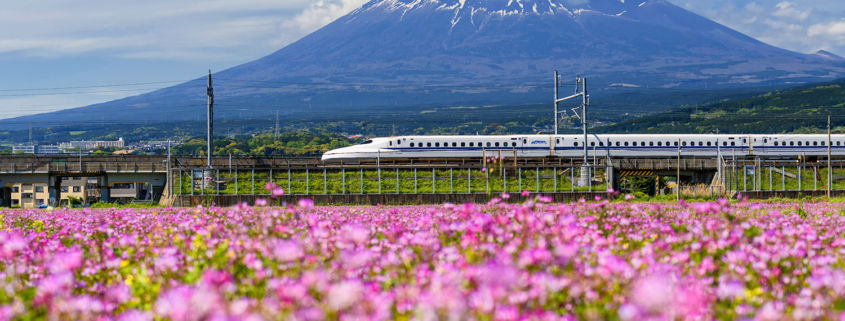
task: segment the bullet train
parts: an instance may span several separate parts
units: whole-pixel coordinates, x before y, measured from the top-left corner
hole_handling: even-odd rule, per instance
[[[369,139],[357,145],[333,150],[324,153],[321,160],[330,162],[348,160],[437,158],[477,158],[487,156],[499,156],[525,158],[558,157],[567,158],[583,158],[585,144],[590,157],[640,158],[678,156],[679,148],[682,156],[716,157],[720,155],[726,157],[762,156],[769,157],[828,156],[828,135],[634,135],[622,134],[618,135],[590,135],[585,143],[582,135],[513,135],[491,136],[401,136]],[[831,155],[845,156],[845,135],[831,135]]]

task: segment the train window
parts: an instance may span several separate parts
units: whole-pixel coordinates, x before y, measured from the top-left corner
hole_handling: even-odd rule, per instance
[[[723,146],[727,146],[729,144],[727,142],[723,142]]]
[[[457,147],[457,143],[455,142],[453,142],[452,145],[452,147]]]
[[[470,142],[469,145],[470,147],[474,147],[474,143],[472,142]]]
[[[629,143],[628,142],[624,142],[624,146],[627,146],[625,147],[629,146]]]
[[[637,146],[637,142],[633,142],[633,146]]]
[[[389,146],[393,146],[393,144],[391,140],[389,143]]]
[[[438,142],[436,142],[435,145],[435,147],[440,147],[440,143]]]
[[[794,146],[795,144],[795,142],[790,142],[790,146]]]
[[[699,146],[703,146],[703,142],[700,141],[698,145]]]
[[[429,141],[427,144],[427,147],[431,147],[431,143]]]
[[[415,144],[412,142],[411,144],[410,142],[410,147],[414,147]]]
[[[517,145],[517,143],[516,142],[512,142],[511,145],[512,147],[516,147]]]
[[[731,142],[731,146],[735,146],[735,142]]]
[[[818,142],[815,142],[814,140],[813,145],[814,146],[818,146]]]
[[[674,146],[678,147],[676,146],[678,146],[678,142],[674,142],[674,144],[673,142]]]
[[[671,143],[670,142],[666,142],[666,146],[671,146]]]
[[[706,145],[709,146],[711,146],[711,142],[708,141]]]
[[[799,141],[798,144],[798,146],[802,146],[802,142]]]
[[[747,139],[743,138],[743,144],[747,144]]]
[[[578,147],[578,142],[574,142],[573,145],[573,146]]]
[[[560,139],[556,139],[556,144],[560,144]]]
[[[595,142],[591,142],[590,144],[591,148],[593,146],[595,146]]]
[[[365,141],[359,144],[360,145],[364,145],[373,143],[373,141],[372,140],[369,140]]]
[[[603,142],[599,142],[599,146],[602,147],[604,146],[604,143]]]
[[[523,142],[525,144],[527,144],[527,139],[524,139]]]
[[[685,140],[683,143],[682,141],[682,146],[687,146],[687,142]]]
[[[774,146],[779,146],[779,142],[775,141],[777,142],[774,142]]]
[[[807,146],[810,146],[810,142],[808,140],[806,143]]]
[[[654,142],[649,142],[649,146],[654,146]]]
[[[641,146],[646,146],[646,143],[645,142],[641,142]]]
[[[658,142],[657,144],[658,146],[662,146],[662,142]]]
[[[766,143],[768,143],[768,139],[766,138],[764,138],[763,142]]]
[[[479,141],[478,147],[482,147],[484,145],[480,142]],[[489,142],[488,145],[489,147]]]
[[[487,145],[486,143],[487,147],[491,147],[491,143],[489,142],[487,142]]]
[[[498,143],[497,141],[495,144],[496,147],[499,147],[500,145],[499,141]]]
[[[621,146],[620,142],[616,142],[616,146],[619,147]]]
[[[466,143],[465,142],[461,142],[461,147],[465,147],[466,145]]]

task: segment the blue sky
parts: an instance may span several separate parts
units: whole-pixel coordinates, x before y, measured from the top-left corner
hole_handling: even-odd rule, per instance
[[[0,119],[76,107],[107,101],[156,89],[200,76],[208,69],[217,71],[259,58],[281,48],[363,4],[368,0],[154,0],[136,1],[114,0],[4,0],[0,10]],[[673,3],[773,45],[808,54],[822,49],[845,56],[845,0],[805,0],[801,1],[763,0],[669,0]],[[66,87],[88,87],[65,89],[24,91],[20,89],[62,88]],[[144,83],[133,86],[101,87],[97,86]]]

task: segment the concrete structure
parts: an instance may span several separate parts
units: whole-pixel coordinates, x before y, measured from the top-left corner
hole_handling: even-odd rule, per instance
[[[61,192],[61,201],[56,203],[54,198],[50,196],[49,187],[46,183],[16,183],[11,187],[10,202],[11,207],[18,206],[22,208],[35,208],[42,204],[53,205],[65,205],[69,204],[69,196],[71,196],[83,199],[83,203],[86,203],[87,187],[87,178],[77,177],[65,177],[61,182],[60,190]]]

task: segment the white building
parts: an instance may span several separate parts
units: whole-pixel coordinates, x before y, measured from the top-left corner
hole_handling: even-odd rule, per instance
[[[21,153],[30,154],[35,154],[36,147],[33,145],[24,145],[20,146],[13,146],[11,151],[15,154]]]

